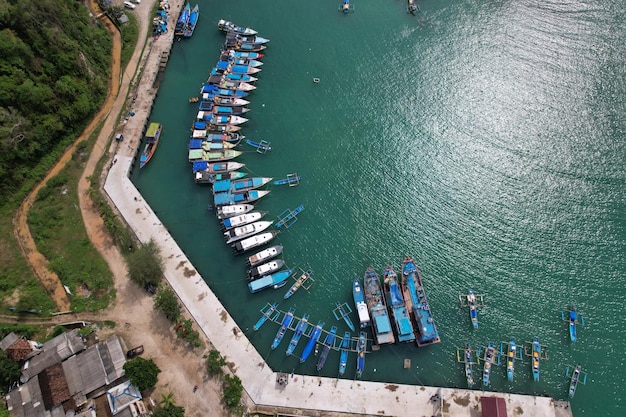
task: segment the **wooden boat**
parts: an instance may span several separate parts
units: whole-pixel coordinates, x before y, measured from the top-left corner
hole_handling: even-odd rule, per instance
[[[228,50],[224,50],[221,52],[229,54],[231,57],[249,59],[253,59],[257,60],[263,57],[265,55],[264,54],[256,52],[247,52]]]
[[[261,37],[257,35],[251,35],[231,34],[227,34],[226,37],[227,39],[232,38],[236,39],[239,43],[247,44],[262,45],[270,42],[270,40],[266,38]]]
[[[539,382],[540,372],[541,345],[540,342],[539,337],[534,337],[532,343],[532,372],[534,381]]]
[[[242,98],[248,96],[248,92],[237,90],[222,89],[212,84],[205,83],[203,86],[200,93],[202,94],[204,99],[204,94],[208,94],[207,98],[212,99],[215,97],[223,97]],[[245,71],[233,72],[236,73],[241,73],[244,74],[257,72],[261,70],[255,68],[251,68],[249,72]],[[235,67],[235,71],[239,70]]]
[[[252,281],[248,284],[249,289],[253,294],[267,288],[273,287],[274,289],[279,288],[284,285],[286,279],[291,275],[292,271],[290,270],[283,270],[270,275],[265,276],[256,280]]]
[[[270,193],[270,191],[266,190],[252,190],[242,193],[232,193],[228,192],[222,193],[214,193],[214,206],[218,206],[240,204],[245,204],[250,203],[259,199]]]
[[[301,176],[293,175],[294,176],[289,176],[287,177],[273,182],[274,185],[297,185],[301,179]]]
[[[576,309],[574,305],[572,305],[570,310],[565,311],[561,310],[561,315],[562,319],[568,322],[569,333],[571,342],[574,343],[577,341],[577,324],[584,326],[584,318]]]
[[[190,149],[188,152],[188,158],[190,162],[200,162],[198,161],[214,162],[227,161],[235,158],[241,155],[244,152],[231,149],[214,150],[194,149]]]
[[[273,303],[273,304],[266,306],[266,308],[262,316],[253,327],[254,331],[257,331],[277,309],[278,305],[277,303]]]
[[[205,171],[199,171],[194,173],[194,181],[199,184],[212,184],[218,181],[227,180],[233,180],[240,179],[246,176],[248,174],[244,172],[235,171],[225,172],[227,173],[212,174]]]
[[[419,347],[441,342],[424,289],[420,272],[413,259],[406,257],[402,264],[403,285],[403,290],[405,293],[405,301],[413,315],[413,319],[416,325],[415,328],[418,333],[416,340]]]
[[[270,231],[264,233],[258,234],[242,240],[234,244],[233,247],[237,252],[242,253],[246,251],[257,247],[265,244],[271,241],[279,232],[277,231]]]
[[[512,337],[508,344],[507,357],[506,355],[507,361],[507,375],[508,381],[512,382],[514,377],[514,363],[517,356],[517,347],[515,338]]]
[[[248,280],[254,280],[273,273],[281,269],[284,265],[284,260],[280,259],[271,260],[266,263],[259,265],[248,270]]]
[[[343,319],[346,324],[350,329],[351,331],[355,331],[355,327],[352,321],[348,315],[353,311],[346,303],[335,302],[336,307],[333,311],[334,315],[337,320]]]
[[[199,6],[197,5],[191,10],[187,24],[183,28],[182,32],[182,36],[188,38],[192,36],[196,26],[198,22],[199,14]]]
[[[270,182],[273,178],[265,177],[253,177],[251,178],[245,178],[238,180],[232,181],[228,180],[217,182],[213,185],[213,193],[227,192],[236,193],[241,193],[255,189],[256,189]]]
[[[474,382],[472,366],[474,362],[472,359],[472,351],[469,344],[466,344],[464,354],[465,373],[468,387],[470,389],[474,386]]]
[[[374,335],[378,344],[390,344],[395,343],[395,337],[393,333],[384,297],[379,277],[373,269],[369,267],[365,270],[364,283],[364,290],[365,298],[369,311],[372,322],[372,326]]]
[[[219,84],[216,84],[220,89],[233,90],[250,92],[256,89],[256,86],[243,81],[222,80]]]
[[[485,351],[484,357],[483,380],[483,386],[487,387],[490,382],[490,375],[491,367],[494,362],[496,353],[495,348],[493,342],[489,342],[488,346]]]
[[[568,393],[569,398],[572,399],[574,396],[578,385],[581,384],[586,385],[587,374],[583,372],[581,365],[576,365],[571,373],[571,378]],[[566,371],[566,376],[569,376],[570,370],[570,366],[567,366]]]
[[[336,326],[332,326],[330,332],[326,335],[324,340],[322,343],[322,349],[318,361],[316,368],[318,372],[322,369],[325,364],[327,358],[333,343],[337,330],[338,330]]]
[[[249,145],[253,147],[261,150],[265,152],[270,151],[271,151],[271,146],[265,142],[258,142],[247,139],[246,142]]]
[[[265,45],[247,44],[240,43],[236,42],[232,43],[225,43],[225,48],[234,50],[234,51],[257,52],[263,51],[266,47]]]
[[[214,124],[210,123],[212,124],[207,124],[206,131],[207,134],[216,133],[230,133],[237,132],[241,130],[241,126],[237,125],[225,124],[227,125],[218,125]]]
[[[217,126],[221,125],[225,125],[236,126],[244,123],[248,121],[248,119],[240,116],[232,115],[227,115],[207,114],[204,119],[209,123]]]
[[[265,211],[254,211],[229,218],[222,221],[223,229],[227,230],[236,227],[242,226],[259,220],[264,217],[268,213]]]
[[[359,338],[357,344],[357,366],[356,375],[359,379],[361,377],[364,370],[365,362],[365,356],[367,344],[367,334],[364,330],[359,333]]]
[[[177,36],[182,36],[184,29],[189,23],[190,16],[191,12],[191,7],[188,2],[184,7],[175,25],[174,34]]]
[[[308,271],[304,271],[296,281],[284,295],[284,299],[287,299],[291,297],[297,290],[301,288],[306,281],[311,277],[312,271],[310,270],[306,270]]]
[[[147,131],[145,135],[146,140],[145,144],[144,149],[140,157],[140,168],[142,168],[149,162],[153,155],[157,147],[162,131],[162,126],[160,123],[152,122],[149,126]]]
[[[193,138],[189,140],[188,148],[189,150],[194,149],[200,149],[206,151],[217,151],[221,150],[232,149],[236,147],[236,145],[232,143],[228,142],[218,141],[212,142],[214,141],[207,141],[200,139]]]
[[[210,121],[210,117],[206,116],[213,115],[221,116],[224,115],[241,115],[247,113],[250,109],[245,107],[239,106],[221,106],[215,105],[211,102],[207,102],[211,104],[203,107],[203,109],[198,112],[197,116],[197,120],[206,120]]]
[[[218,162],[210,163],[206,161],[199,161],[193,163],[193,173],[197,172],[202,171],[206,172],[210,174],[217,174],[231,172],[241,168],[245,167],[245,164],[237,162],[232,161],[224,162]]]
[[[295,312],[295,308],[291,307],[284,317],[273,341],[271,347],[272,350],[274,350],[278,347],[284,336],[287,330],[290,326],[293,320]]]
[[[477,310],[478,306],[484,306],[484,294],[475,294],[472,289],[468,289],[468,293],[466,294],[459,295],[459,299],[461,307],[468,307],[469,311],[470,319],[474,329],[478,329]]]
[[[195,96],[197,97],[192,97],[188,99],[189,103],[196,103],[200,101],[199,97]]]
[[[309,357],[318,341],[323,329],[324,323],[321,319],[314,328],[312,332],[300,358],[300,363],[304,363],[308,357]]]
[[[240,98],[227,98],[217,96],[213,98],[213,103],[214,103],[220,106],[244,106],[249,104],[251,103],[247,100]]]
[[[304,314],[297,325],[288,347],[286,351],[287,356],[292,355],[302,335],[306,329],[308,325],[309,314]]]
[[[397,336],[398,342],[413,342],[415,339],[413,328],[399,284],[397,274],[393,268],[389,265],[384,269],[383,279],[385,290],[385,294],[387,298],[387,304],[392,316]]]
[[[413,15],[416,15],[420,10],[415,0],[407,0],[407,6],[406,8],[407,12]]]
[[[353,296],[355,305],[359,319],[360,328],[367,328],[370,324],[370,318],[366,302],[364,293],[358,278],[355,276],[353,279]]]
[[[340,351],[339,372],[340,377],[345,373],[347,366],[348,355],[350,347],[351,336],[350,332],[346,331],[343,338],[341,345]]]
[[[246,137],[240,133],[234,132],[228,133],[207,133],[204,140],[211,141],[226,141],[226,142],[238,144],[241,140]]]
[[[223,206],[217,208],[217,216],[220,220],[247,213],[254,209],[254,205],[248,204],[236,204],[234,205]]]
[[[243,35],[249,36],[258,34],[256,33],[258,32],[250,28],[246,28],[238,26],[231,22],[221,19],[218,22],[218,29],[228,33],[232,32]]]
[[[273,258],[277,256],[282,253],[283,249],[283,245],[277,245],[270,247],[259,252],[247,258],[247,264],[253,267],[263,262]]]
[[[344,14],[346,14],[350,13],[354,11],[354,6],[350,4],[350,0],[343,0],[343,4],[342,2],[338,7],[338,10]]]
[[[217,72],[222,71],[225,73],[240,74],[246,74],[250,75],[259,73],[261,70],[260,68],[247,65],[236,65],[229,60],[218,61],[214,68]],[[218,87],[215,88],[219,89]]]
[[[258,221],[252,223],[237,227],[224,232],[225,239],[227,244],[231,244],[238,241],[254,235],[263,231],[273,224],[273,221]]]

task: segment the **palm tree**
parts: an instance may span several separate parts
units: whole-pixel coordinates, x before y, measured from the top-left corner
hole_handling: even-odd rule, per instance
[[[162,408],[166,409],[170,409],[168,408],[175,406],[175,403],[173,397],[173,393],[170,391],[167,395],[162,393],[161,394],[161,401],[160,399],[159,404]]]

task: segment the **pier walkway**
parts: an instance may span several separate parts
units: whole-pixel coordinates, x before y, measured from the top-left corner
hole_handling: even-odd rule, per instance
[[[287,385],[277,383],[277,374],[265,364],[263,358],[246,337],[199,274],[192,274],[194,267],[165,227],[129,179],[129,173],[133,166],[149,117],[156,90],[153,86],[158,73],[160,55],[154,47],[146,56],[141,79],[132,101],[133,117],[128,118],[123,132],[125,141],[113,145],[114,158],[105,181],[104,190],[140,241],[145,243],[153,238],[159,248],[164,262],[164,276],[211,343],[226,356],[226,360],[235,364],[233,371],[241,380],[244,388],[253,404],[248,404],[251,410],[272,413],[324,416],[333,415],[361,415],[426,416],[437,415],[453,417],[478,415],[481,396],[504,398],[510,416],[519,415],[526,417],[568,417],[572,415],[568,403],[555,402],[552,398],[435,387],[406,385],[298,375],[291,376]],[[157,43],[171,42],[171,31]]]

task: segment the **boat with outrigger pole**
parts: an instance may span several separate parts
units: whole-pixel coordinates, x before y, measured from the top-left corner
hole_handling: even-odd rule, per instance
[[[478,356],[476,351],[471,349],[469,343],[463,348],[457,348],[457,362],[464,364],[467,383],[469,389],[473,388],[475,382],[473,374],[473,365],[479,364]]]
[[[270,349],[274,350],[278,347],[284,336],[287,330],[290,326],[294,318],[295,308],[291,307],[285,315],[282,320],[278,331],[277,332]]]
[[[407,5],[406,9],[407,13],[409,13],[413,15],[415,15],[421,10],[416,2],[416,0],[407,0]]]
[[[585,385],[587,378],[587,373],[583,372],[580,364],[575,366],[567,365],[566,370],[565,377],[571,378],[568,393],[569,398],[572,399],[574,396],[578,385],[581,384]]]
[[[293,210],[287,209],[282,212],[278,215],[278,220],[275,227],[280,227],[285,226],[287,229],[294,225],[297,221],[297,215],[304,210],[304,206],[300,205]]]
[[[540,344],[540,338],[535,336],[531,342],[526,341],[524,347],[524,355],[531,357],[531,368],[533,376],[534,381],[538,383],[540,376],[540,360],[548,360],[547,347]]]
[[[364,330],[359,333],[359,338],[357,344],[357,362],[356,377],[361,378],[362,374],[364,370],[365,362],[365,355],[367,348],[367,334]]]
[[[307,328],[308,324],[309,314],[305,313],[298,323],[294,331],[294,333],[291,339],[288,347],[286,351],[286,355],[288,356],[292,355],[303,334]]]
[[[477,307],[482,307],[485,305],[484,300],[484,294],[475,294],[472,289],[468,289],[468,293],[459,295],[459,299],[461,307],[469,307],[469,311],[471,322],[475,330],[478,328]]]
[[[333,311],[333,314],[337,320],[343,319],[348,327],[353,331],[356,331],[353,323],[349,316],[352,310],[347,303],[343,303],[335,302],[336,307]]]
[[[347,367],[348,354],[351,347],[351,332],[346,331],[342,340],[340,350],[339,373],[340,376],[344,375]]]
[[[329,333],[326,335],[324,340],[322,344],[323,345],[318,361],[316,368],[319,372],[325,364],[327,358],[334,341],[336,333],[338,329],[336,326],[332,326]]]
[[[485,348],[479,348],[478,353],[478,359],[484,361],[483,370],[483,386],[485,387],[489,386],[490,382],[490,374],[492,365],[500,365],[500,358],[496,351],[494,342],[489,342],[487,347]],[[481,359],[481,353],[482,349],[484,349],[484,354]]]
[[[343,14],[347,14],[351,13],[355,11],[355,7],[350,2],[350,0],[343,0],[343,3],[339,4],[338,9],[338,11],[342,12]]]
[[[274,185],[289,185],[289,187],[291,187],[299,185],[299,182],[302,178],[295,173],[289,173],[291,174],[287,174],[286,178],[280,179],[273,182]]]
[[[273,321],[281,314],[277,310],[278,304],[276,303],[271,304],[267,303],[261,311],[263,314],[261,318],[257,322],[254,326],[254,331],[259,330],[262,325],[267,321],[267,319],[274,315],[275,317],[270,319]]]
[[[303,288],[307,290],[310,288],[314,281],[311,276],[313,271],[300,269],[301,273],[294,283],[285,294],[284,299],[290,298],[298,289]],[[295,278],[295,273],[294,276]]]
[[[584,319],[583,315],[579,313],[576,309],[574,305],[572,305],[570,310],[561,310],[561,319],[568,322],[570,339],[572,343],[575,343],[577,339],[577,323],[584,327]]]
[[[500,356],[506,356],[507,370],[507,378],[509,382],[513,382],[515,360],[522,360],[522,351],[518,348],[515,337],[511,337],[509,342],[500,342]],[[506,351],[504,350],[506,345]]]
[[[325,324],[323,320],[319,320],[317,324],[313,329],[310,335],[307,343],[300,358],[300,363],[304,363],[308,358],[312,352],[316,345],[322,332],[323,328]]]

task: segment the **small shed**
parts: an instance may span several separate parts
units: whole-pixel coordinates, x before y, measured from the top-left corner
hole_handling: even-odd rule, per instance
[[[507,417],[506,403],[504,398],[498,397],[486,397],[482,396],[484,397],[480,397],[482,414],[482,417]]]

